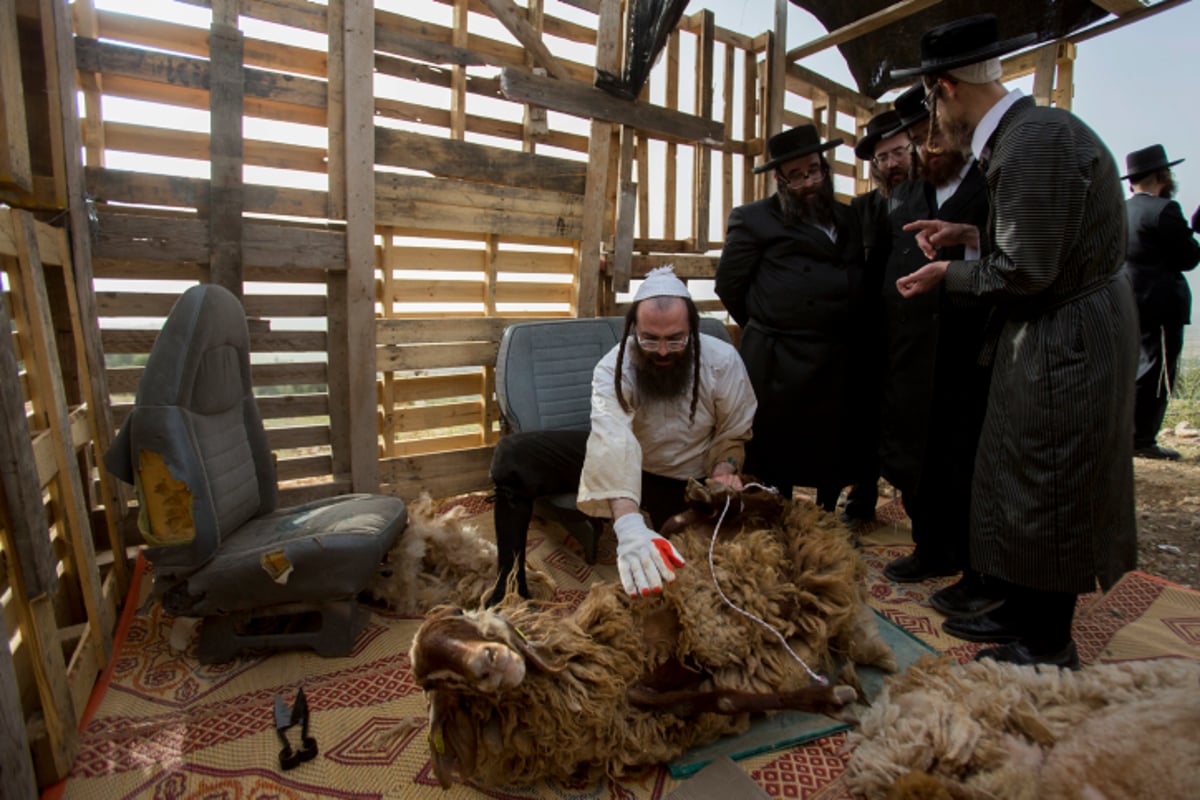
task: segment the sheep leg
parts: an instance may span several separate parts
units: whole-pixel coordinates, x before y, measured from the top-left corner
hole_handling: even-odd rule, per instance
[[[648,710],[662,711],[683,718],[690,718],[702,713],[732,714],[787,709],[837,716],[843,712],[843,707],[857,700],[857,694],[851,687],[812,685],[795,691],[774,693],[756,693],[727,690],[695,691],[680,690],[659,692],[643,685],[634,685],[627,690],[627,698],[633,706]]]

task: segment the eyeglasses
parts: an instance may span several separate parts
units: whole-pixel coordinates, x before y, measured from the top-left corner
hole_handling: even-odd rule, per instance
[[[654,352],[664,349],[668,352],[676,352],[681,351],[687,346],[689,339],[689,335],[685,334],[680,337],[670,337],[666,338],[642,335],[640,333],[636,335],[637,344],[644,350]]]
[[[872,159],[876,165],[882,166],[891,161],[903,162],[905,159],[910,158],[913,151],[912,144],[906,144],[895,148],[886,152],[877,154]]]
[[[787,175],[781,172],[777,174],[779,179],[788,186],[800,186],[819,181],[823,179],[826,173],[826,169],[822,166],[817,165],[811,168],[802,174],[797,174]]]

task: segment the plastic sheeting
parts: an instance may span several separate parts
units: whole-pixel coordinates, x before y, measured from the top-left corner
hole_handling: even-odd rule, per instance
[[[620,78],[609,73],[601,71],[596,80],[596,86],[612,94],[629,99],[636,98],[644,85],[653,66],[688,4],[688,0],[632,0],[628,13],[626,57],[623,73]]]
[[[1056,39],[1106,17],[1110,13],[1086,0],[1014,0],[1001,4],[988,0],[946,0],[925,10],[839,45],[860,92],[875,99],[896,85],[888,77],[889,69],[916,66],[920,61],[920,38],[924,31],[937,25],[976,14],[995,13],[999,18],[1000,36],[1005,39],[1032,32],[1037,33],[1039,42]],[[894,0],[789,0],[795,5],[812,13],[828,31],[833,31],[894,4]]]

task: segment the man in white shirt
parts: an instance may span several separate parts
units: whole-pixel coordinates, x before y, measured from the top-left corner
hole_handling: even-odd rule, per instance
[[[496,487],[495,521],[500,574],[487,604],[497,604],[505,594],[510,574],[515,570],[518,593],[529,597],[525,576],[525,545],[535,497],[578,489],[578,508],[591,516],[611,518],[618,542],[617,563],[623,587],[631,597],[652,595],[673,579],[683,560],[667,540],[655,532],[674,514],[684,510],[687,479],[708,477],[741,489],[740,473],[757,404],[746,370],[736,350],[726,342],[699,332],[699,314],[685,285],[668,266],[653,270],[640,287],[627,314],[622,341],[599,361],[593,373],[591,431],[529,431],[502,437],[493,456],[491,475]]]

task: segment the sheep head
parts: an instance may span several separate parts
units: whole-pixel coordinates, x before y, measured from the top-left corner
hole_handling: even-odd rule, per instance
[[[466,611],[450,607],[443,607],[434,610],[417,631],[410,652],[410,660],[415,681],[422,689],[457,688],[492,694],[516,687],[524,680],[528,661],[541,669],[552,672],[562,670],[547,663],[538,652],[506,618],[492,610]]]

